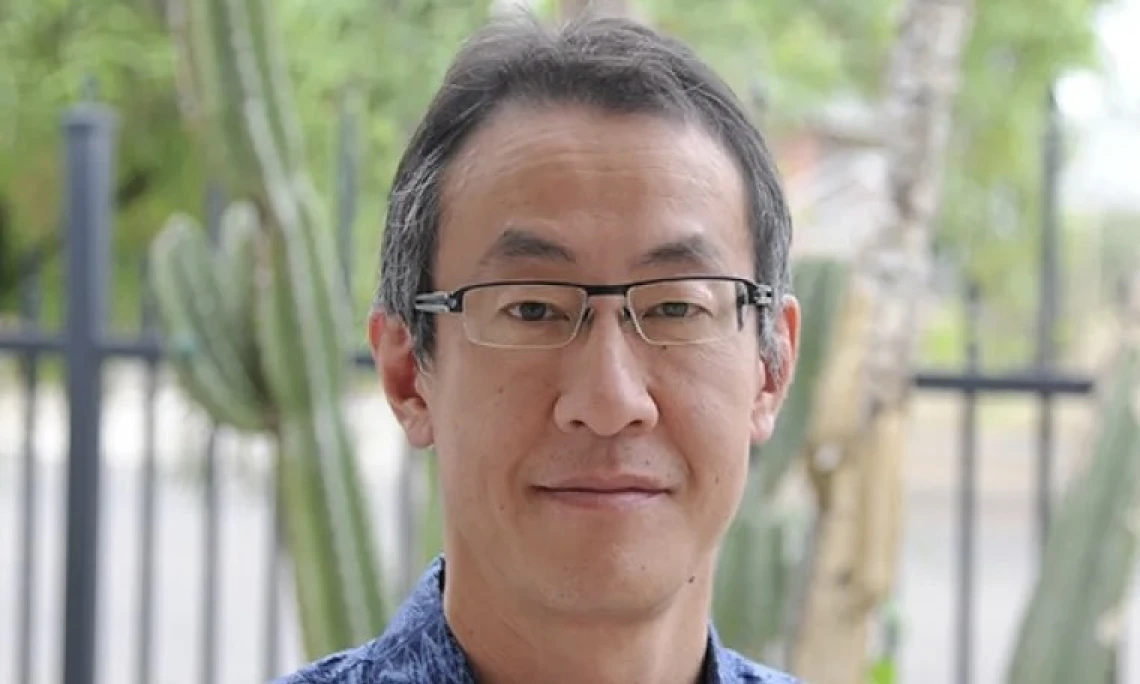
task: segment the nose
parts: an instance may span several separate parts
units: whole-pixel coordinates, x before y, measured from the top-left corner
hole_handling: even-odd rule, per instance
[[[562,391],[554,407],[555,421],[562,430],[569,432],[586,429],[601,437],[647,432],[658,422],[658,408],[648,389],[643,366],[630,346],[640,341],[633,329],[625,329],[630,324],[608,309],[596,311],[580,332],[580,337],[565,356]]]

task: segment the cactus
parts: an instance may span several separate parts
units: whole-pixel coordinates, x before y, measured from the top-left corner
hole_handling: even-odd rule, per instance
[[[173,350],[171,360],[184,387],[219,424],[271,434],[276,441],[286,539],[292,554],[305,652],[312,658],[367,640],[382,631],[387,615],[368,510],[341,401],[351,368],[350,297],[338,267],[330,223],[305,169],[301,140],[270,0],[204,0],[186,5],[188,20],[179,34],[182,73],[190,75],[202,142],[208,146],[227,195],[234,199],[220,223],[221,253],[213,254],[205,234],[188,216],[172,216],[151,247],[153,282],[160,318]]]
[[[740,512],[726,536],[718,564],[714,612],[719,632],[727,644],[754,657],[772,661],[776,660],[765,652],[777,647],[784,638],[795,591],[792,579],[796,573],[795,542],[803,537],[794,517],[780,509],[776,501],[779,488],[794,461],[804,456],[814,423],[820,372],[830,355],[835,338],[834,329],[848,267],[841,261],[815,257],[795,262],[793,289],[803,309],[799,355],[794,377],[772,437],[763,445],[752,450],[752,469]]]
[[[771,438],[753,453],[754,476],[762,492],[770,493],[782,482],[784,474],[795,460],[803,455],[809,434],[817,418],[816,405],[821,401],[817,396],[817,381],[830,356],[835,336],[835,329],[849,268],[844,262],[833,258],[816,257],[798,260],[793,267],[793,291],[800,302],[802,313],[800,343],[795,377],[781,410],[777,427]]]
[[[255,214],[249,204],[236,204],[227,210],[221,221],[223,242],[216,255],[199,225],[190,217],[179,214],[170,219],[152,244],[151,278],[180,381],[217,422],[245,430],[263,430],[267,428],[269,409],[261,372],[256,363],[254,342],[247,326],[252,304],[252,284],[249,276],[254,266],[254,241],[259,228]],[[203,325],[215,327],[214,334],[200,335]]]
[[[756,491],[749,489],[750,498],[730,528],[719,555],[714,598],[714,616],[719,634],[727,645],[755,659],[779,665],[769,651],[779,647],[785,635],[785,620],[794,567],[788,557],[789,518],[770,501],[758,497]]]
[[[1132,321],[1133,329],[1121,336],[1122,346],[1107,370],[1099,390],[1103,393],[1090,460],[1068,488],[1053,520],[1037,582],[1024,616],[1006,680],[1010,684],[1044,684],[1078,682],[1100,684],[1110,682],[1115,646],[1126,618],[1127,593],[1132,577],[1140,528],[1140,315]]]

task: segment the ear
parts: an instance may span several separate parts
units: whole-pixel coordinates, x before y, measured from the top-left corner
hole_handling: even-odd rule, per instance
[[[772,370],[772,365],[767,363],[762,359],[758,361],[762,381],[754,402],[751,420],[753,442],[759,444],[767,441],[773,433],[778,415],[793,380],[798,356],[801,316],[798,300],[791,296],[787,296],[783,299],[781,312],[775,319],[775,336],[776,352],[782,361],[778,373]]]
[[[389,315],[381,311],[375,311],[370,315],[368,329],[373,358],[382,386],[395,416],[403,428],[412,446],[417,449],[424,449],[432,445],[434,438],[430,411],[423,392],[422,374],[415,360],[413,340],[407,325],[397,317]]]

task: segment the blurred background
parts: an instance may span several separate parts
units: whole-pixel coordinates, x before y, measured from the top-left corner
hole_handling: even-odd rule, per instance
[[[266,681],[311,659],[305,636],[294,560],[306,550],[289,531],[290,509],[305,502],[279,493],[275,435],[229,424],[183,382],[204,344],[168,333],[151,275],[153,250],[172,213],[188,214],[224,249],[229,186],[219,178],[198,124],[209,102],[185,52],[197,7],[192,0],[0,0],[0,683],[80,683],[231,684]],[[855,525],[862,539],[888,537],[877,557],[890,569],[863,613],[858,673],[833,680],[919,684],[1019,682],[1010,667],[1033,644],[1088,642],[1111,653],[1107,677],[1091,673],[1081,683],[1140,682],[1140,605],[1128,598],[1135,583],[1136,487],[1110,487],[1140,459],[1114,395],[1098,390],[1124,376],[1115,362],[1130,283],[1140,262],[1140,0],[979,0],[952,68],[925,77],[956,80],[948,141],[937,161],[939,202],[928,227],[927,288],[912,294],[914,359],[898,359],[910,389],[897,460],[864,473],[860,502],[892,501],[889,512]],[[891,154],[909,130],[889,126],[883,112],[905,4],[902,0],[630,0],[607,5],[687,40],[729,80],[767,134],[795,209],[797,285],[822,314],[804,333],[831,340],[800,374],[805,398],[790,409],[779,484],[750,490],[749,516],[728,540],[718,614],[730,643],[766,662],[791,668],[821,545],[819,471],[794,459],[811,451],[812,410],[827,412],[826,389],[809,393],[827,358],[845,346],[840,319],[843,287],[822,264],[857,266],[891,214]],[[516,11],[515,3],[485,0],[274,0],[271,13],[312,178],[328,209],[322,233],[338,258],[357,357],[343,386],[343,416],[352,441],[353,484],[365,495],[363,528],[375,543],[375,577],[391,610],[440,546],[430,455],[408,450],[377,385],[364,344],[388,186],[400,153],[456,48],[490,13]],[[1105,504],[1098,514],[1076,504],[1064,511],[1068,535],[1046,550],[1050,527],[1076,483],[1075,500]],[[548,18],[580,11],[585,3],[536,1],[530,7]],[[211,267],[166,284],[168,298],[208,276]],[[1034,640],[1029,614],[1042,616],[1054,634]],[[1041,569],[1057,558],[1057,581],[1046,588]],[[1114,608],[1086,618],[1074,614],[1101,603]],[[1088,565],[1061,568],[1071,555]]]

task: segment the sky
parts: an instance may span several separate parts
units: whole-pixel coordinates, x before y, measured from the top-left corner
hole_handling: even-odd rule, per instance
[[[1096,21],[1104,69],[1102,74],[1073,74],[1063,80],[1058,93],[1060,105],[1068,117],[1082,121],[1127,113],[1140,118],[1140,27],[1140,0],[1117,0],[1103,9]]]
[[[1063,79],[1058,86],[1058,102],[1066,123],[1077,128],[1064,173],[1064,203],[1067,209],[1078,212],[1116,210],[1140,213],[1140,0],[1118,0],[1103,10],[1097,21],[1102,53],[1103,69],[1101,74],[1074,74]]]
[[[1124,89],[1134,105],[1140,101],[1140,27],[1140,0],[1117,0],[1117,4],[1107,9],[1099,24],[1100,33],[1109,57],[1113,60],[1120,86]]]

